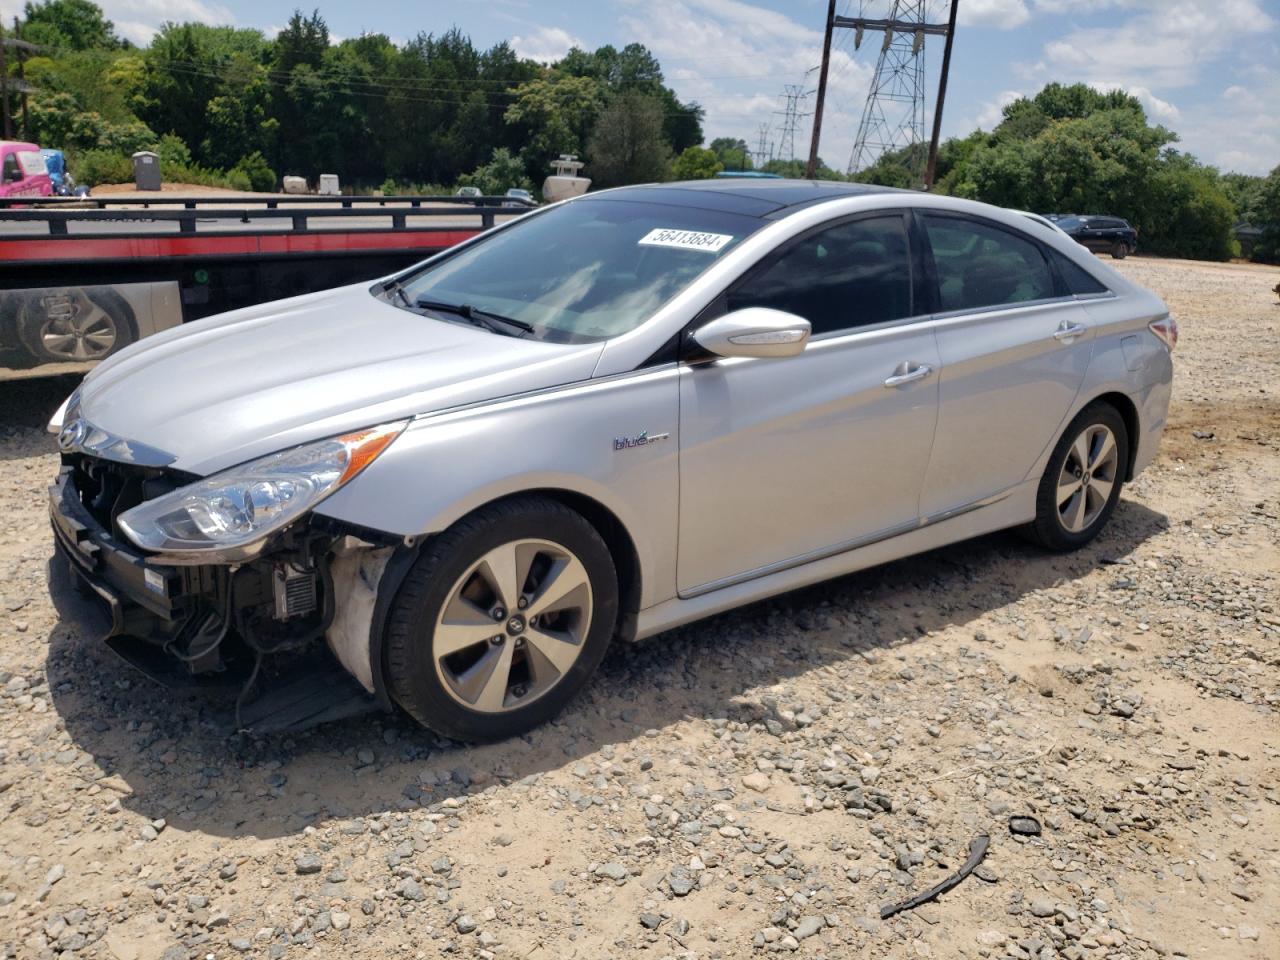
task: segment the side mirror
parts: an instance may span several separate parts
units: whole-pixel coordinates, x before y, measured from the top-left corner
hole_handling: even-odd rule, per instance
[[[765,307],[746,307],[708,322],[693,332],[693,339],[700,347],[719,357],[786,357],[798,355],[804,350],[811,333],[811,326],[808,320],[793,314]]]

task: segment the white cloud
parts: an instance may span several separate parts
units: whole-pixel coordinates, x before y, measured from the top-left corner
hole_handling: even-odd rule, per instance
[[[1233,84],[1225,88],[1220,95],[1183,111],[1184,121],[1179,126],[1183,141],[1177,146],[1222,169],[1264,175],[1280,164],[1280,69],[1259,65],[1244,71],[1246,84]]]
[[[957,8],[957,21],[959,26],[985,26],[996,27],[1007,30],[1022,26],[1030,20],[1031,14],[1024,0],[966,0]]]
[[[215,3],[205,3],[200,0],[96,0],[108,20],[112,21],[118,35],[138,45],[146,45],[165,21],[181,22],[194,21],[214,25],[235,25],[236,18],[228,7]],[[6,24],[11,23],[14,16],[22,17],[24,0],[0,0],[0,18]]]
[[[1001,92],[995,100],[984,103],[980,109],[977,118],[977,125],[981,130],[990,131],[1002,121],[1004,108],[1025,94],[1015,90],[1007,90]]]
[[[683,100],[697,100],[706,110],[704,130],[708,141],[722,136],[741,137],[755,150],[762,123],[771,127],[767,138],[779,149],[783,85],[802,84],[810,92],[816,87],[822,42],[819,15],[812,24],[798,22],[787,15],[740,0],[625,0],[619,35],[646,45],[662,63],[666,80]],[[865,51],[855,61],[838,43],[832,51],[821,150],[824,160],[840,170],[847,164],[872,69]],[[796,157],[807,157],[812,120],[806,116],[797,126],[794,145]],[[810,94],[800,110],[812,113],[814,99]]]
[[[1201,69],[1237,48],[1242,34],[1256,35],[1274,27],[1274,22],[1257,0],[1131,0],[1120,5],[1137,11],[1126,19],[1104,27],[1078,28],[1045,45],[1044,56],[1051,75],[1063,79],[1083,79],[1100,75],[1115,76],[1122,84],[1152,88],[1191,86],[1197,83]]]
[[[588,48],[586,42],[571,34],[563,28],[542,26],[538,28],[528,35],[519,35],[512,37],[511,44],[519,56],[542,62],[550,62],[561,59],[572,47]]]

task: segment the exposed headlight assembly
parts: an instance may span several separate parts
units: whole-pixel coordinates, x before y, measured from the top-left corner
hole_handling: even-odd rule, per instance
[[[163,553],[175,560],[196,563],[243,558],[255,555],[263,540],[306,514],[368,466],[398,436],[408,421],[388,424],[305,445],[250,461],[143,503],[120,515],[118,523],[129,539],[143,549]]]

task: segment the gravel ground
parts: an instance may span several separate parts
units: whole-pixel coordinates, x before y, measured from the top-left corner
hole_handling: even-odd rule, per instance
[[[735,958],[794,952],[810,957],[1274,957],[1280,954],[1280,620],[1278,597],[1280,321],[1275,269],[1134,259],[1119,267],[1167,298],[1181,323],[1174,412],[1159,461],[1131,486],[1105,535],[1078,555],[1049,557],[1008,534],[987,537],[756,605],[610,654],[599,678],[559,721],[512,742],[476,749],[441,742],[395,716],[360,718],[284,739],[228,738],[214,702],[167,692],[139,679],[53,607],[45,588],[50,542],[43,491],[56,462],[40,423],[71,387],[67,379],[0,386],[0,956],[135,958],[338,956],[597,958],[625,956]],[[881,922],[879,907],[934,884],[958,868],[978,834],[992,838],[984,866],[939,901]],[[1040,836],[1011,834],[1012,815],[1037,817]]]

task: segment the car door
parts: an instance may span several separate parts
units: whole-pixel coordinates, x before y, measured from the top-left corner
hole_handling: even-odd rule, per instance
[[[812,338],[802,354],[782,359],[738,358],[685,366],[681,375],[678,589],[686,597],[828,555],[914,526],[936,418],[938,356],[930,324],[914,320],[923,309],[905,212],[879,212],[826,225],[793,241],[747,275],[721,299],[723,310],[763,305],[805,317],[812,325]]]
[[[921,517],[934,520],[999,496],[1023,480],[1048,445],[1056,441],[1084,377],[1092,350],[1093,329],[1085,309],[1074,299],[1050,258],[1059,255],[1017,230],[974,217],[930,213],[920,216],[931,266],[936,277],[939,310],[934,325],[941,363],[937,433],[921,497]]]

